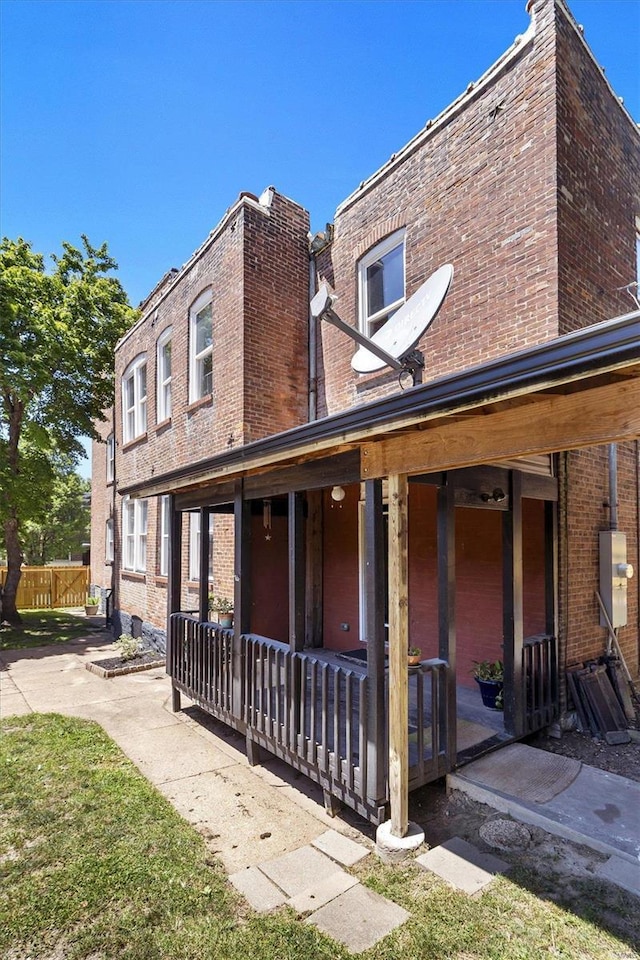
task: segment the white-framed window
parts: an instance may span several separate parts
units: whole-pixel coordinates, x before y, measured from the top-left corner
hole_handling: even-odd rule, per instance
[[[146,355],[142,354],[129,364],[122,378],[122,400],[123,442],[127,443],[146,433],[147,427],[147,374]]]
[[[213,334],[211,291],[205,291],[194,303],[190,311],[189,389],[189,402],[194,402],[206,396],[212,392],[212,373]]]
[[[146,572],[147,521],[148,507],[148,500],[132,500],[128,497],[124,497],[122,507],[122,524],[123,568],[130,571],[141,572]]]
[[[359,323],[361,331],[368,336],[372,336],[399,308],[405,301],[405,229],[392,233],[369,251],[358,263],[359,311]]]
[[[162,333],[157,342],[157,362],[156,366],[157,374],[156,392],[157,402],[157,422],[161,423],[171,417],[171,361],[172,339],[172,330],[170,326]]]
[[[189,580],[194,581],[199,581],[200,577],[200,539],[201,533],[200,516],[200,512],[191,512],[190,517],[189,542]],[[209,546],[208,577],[209,581],[213,579],[213,515],[209,515]]]
[[[113,563],[114,559],[114,526],[113,517],[106,520],[105,531],[105,563]]]
[[[169,520],[170,500],[169,496],[161,496],[159,503],[159,576],[168,576],[169,562]]]
[[[115,437],[112,432],[107,438],[106,443],[106,479],[107,483],[113,482],[115,477]]]

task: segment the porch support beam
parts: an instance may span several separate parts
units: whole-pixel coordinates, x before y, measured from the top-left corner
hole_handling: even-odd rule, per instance
[[[389,782],[391,817],[391,835],[403,839],[408,833],[408,669],[407,656],[409,635],[408,586],[408,480],[406,474],[391,474],[388,481],[389,511],[389,749]]]
[[[365,482],[364,522],[365,526],[365,595],[367,654],[367,718],[367,773],[366,796],[373,800],[383,801],[385,796],[385,774],[386,720],[384,658],[385,634],[385,606],[384,599],[386,594],[384,544],[384,529],[382,481],[378,479]]]
[[[168,561],[169,574],[167,588],[168,614],[179,612],[181,605],[181,577],[182,555],[182,520],[183,514],[175,508],[175,495],[169,495],[169,528]]]
[[[250,501],[244,499],[243,480],[238,480],[235,486],[234,501],[234,630],[232,648],[232,711],[237,718],[241,718],[242,708],[242,682],[241,639],[243,634],[250,632],[251,590],[250,550],[251,518]]]
[[[205,507],[200,509],[200,533],[199,556],[199,620],[204,621],[209,620],[209,604],[208,600],[209,586],[209,571],[210,537],[209,527],[211,512],[209,508]]]
[[[305,644],[305,572],[306,566],[304,550],[304,505],[303,494],[291,491],[288,495],[288,523],[289,611],[289,641],[291,649],[297,651],[303,651]]]
[[[455,558],[455,485],[452,477],[448,476],[443,485],[438,488],[437,501],[438,604],[439,658],[447,662],[446,687],[446,694],[444,702],[440,702],[440,717],[432,717],[432,722],[440,722],[440,736],[445,731],[447,739],[446,746],[447,768],[451,769],[456,760],[457,749],[456,658],[456,581]]]
[[[167,602],[166,656],[167,672],[171,675],[173,659],[172,643],[171,614],[179,611],[181,606],[181,577],[182,555],[182,513],[175,508],[175,495],[169,495],[169,528]],[[172,708],[174,712],[180,711],[180,691],[172,685]]]
[[[306,550],[306,581],[305,620],[306,647],[321,648],[323,644],[323,495],[321,490],[307,491]]]
[[[521,476],[518,471],[512,471],[511,482],[510,510],[503,514],[503,627],[504,647],[503,656],[505,679],[504,712],[505,726],[507,732],[515,736],[521,736],[524,731],[524,696],[522,662],[524,641],[522,510]]]
[[[463,467],[485,462],[570,449],[622,440],[637,439],[640,435],[640,378],[564,395],[540,396],[530,402],[501,409],[489,410],[461,421],[440,424],[411,434],[405,434],[375,443],[365,443],[362,448],[362,479],[369,479],[402,472],[422,473]]]

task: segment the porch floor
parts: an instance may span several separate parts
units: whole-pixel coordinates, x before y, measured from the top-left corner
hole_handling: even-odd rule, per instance
[[[494,745],[508,742],[513,739],[505,730],[503,711],[489,709],[483,705],[479,688],[456,684],[457,717],[457,737],[458,761],[464,764]],[[320,662],[350,670],[358,676],[366,675],[366,663],[344,658],[339,652],[321,648],[304,650]],[[417,724],[416,686],[411,682],[412,675],[417,672],[416,668],[409,668],[409,706],[410,746]],[[429,698],[425,695],[424,714],[424,722],[429,724],[431,715]]]

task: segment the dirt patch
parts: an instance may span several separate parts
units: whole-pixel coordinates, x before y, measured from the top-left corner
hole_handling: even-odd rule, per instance
[[[631,943],[640,943],[640,914],[637,898],[596,874],[597,868],[609,858],[589,848],[552,835],[527,823],[528,842],[508,849],[506,845],[497,847],[482,840],[493,832],[486,826],[506,820],[505,815],[454,790],[448,797],[442,781],[411,793],[409,817],[423,828],[427,845],[433,847],[457,835],[482,850],[498,856],[510,863],[509,879],[535,893],[538,897],[554,902],[580,916],[590,917],[591,904],[597,903],[610,931]]]
[[[549,736],[545,732],[541,732],[528,739],[529,745],[557,754],[578,760],[587,765],[640,782],[640,724],[636,714],[636,719],[629,723],[629,731],[632,739],[628,744],[610,745],[603,740],[593,738],[589,735],[575,731],[564,732],[559,740]]]

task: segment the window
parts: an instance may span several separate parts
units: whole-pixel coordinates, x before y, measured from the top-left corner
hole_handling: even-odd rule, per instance
[[[358,270],[359,292],[359,314],[360,328],[365,335],[372,337],[405,301],[405,266],[404,262],[405,240],[405,231],[400,229],[378,244],[361,259]]]
[[[206,396],[212,392],[212,357],[213,343],[211,295],[208,291],[196,300],[190,311],[190,374],[189,401],[194,402]]]
[[[131,571],[146,572],[147,519],[148,500],[132,500],[126,496],[123,501],[123,569]]]
[[[159,502],[159,575],[164,576],[168,576],[169,562],[169,513],[170,501],[169,496],[162,496]]]
[[[189,553],[189,579],[197,582],[200,578],[199,559],[200,548],[201,516],[199,512],[192,512],[190,516]],[[209,552],[208,575],[209,580],[213,580],[213,515],[209,515]]]
[[[147,394],[146,355],[141,355],[132,362],[126,370],[122,380],[122,400],[123,440],[125,444],[146,433],[147,425]]]
[[[106,522],[105,531],[105,563],[113,563],[114,559],[114,528],[113,519],[109,518]]]
[[[107,437],[106,444],[106,480],[108,484],[114,481],[115,473],[115,438],[113,432]]]
[[[157,422],[161,423],[171,417],[171,372],[172,328],[170,327],[161,334],[157,344],[157,385],[156,389],[157,405]]]

